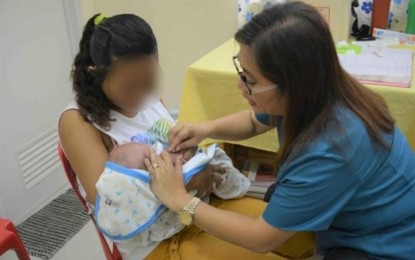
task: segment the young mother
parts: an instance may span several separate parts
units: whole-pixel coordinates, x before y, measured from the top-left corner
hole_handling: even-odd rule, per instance
[[[172,129],[169,137],[172,150],[176,151],[197,144],[206,137],[228,140],[240,140],[260,134],[278,125],[283,138],[278,158],[279,172],[276,190],[261,217],[253,218],[212,207],[189,195],[184,188],[180,166],[173,167],[165,155],[157,156],[153,154],[146,164],[152,175],[152,188],[157,197],[170,209],[193,218],[195,225],[216,237],[257,252],[268,252],[281,244],[299,231],[316,231],[318,248],[327,258],[350,255],[350,259],[415,259],[415,156],[401,132],[396,126],[383,99],[356,81],[341,68],[328,25],[313,7],[299,2],[273,6],[258,15],[236,33],[235,39],[240,45],[240,50],[234,61],[240,80],[239,88],[253,109],[201,124],[181,124]]]
[[[62,113],[59,126],[60,139],[66,155],[76,173],[87,201],[94,205],[97,191],[95,185],[104,169],[104,164],[115,145],[130,142],[130,138],[139,132],[148,130],[159,118],[172,119],[159,99],[155,98],[157,94],[157,82],[159,69],[156,39],[149,25],[142,19],[134,15],[119,15],[109,18],[97,14],[86,23],[80,45],[80,51],[75,59],[72,74],[74,91],[77,99]],[[215,238],[195,227],[189,227],[170,239],[146,248],[137,248],[127,242],[117,245],[124,259],[231,259],[283,259],[275,254],[258,254]],[[213,204],[219,208],[235,211],[253,217],[258,217],[266,205],[261,201],[245,198],[240,200],[230,201],[214,201]],[[279,254],[295,257],[305,256],[314,250],[313,240],[309,234],[304,234],[275,251]],[[190,190],[198,190],[198,194],[208,194],[212,186],[212,167],[195,176],[186,188]]]

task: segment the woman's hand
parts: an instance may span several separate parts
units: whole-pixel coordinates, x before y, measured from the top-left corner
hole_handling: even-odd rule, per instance
[[[198,145],[201,141],[208,137],[209,133],[209,130],[206,124],[198,124],[180,123],[169,130],[168,137],[170,146],[169,147],[169,151],[173,152],[177,152],[183,149]]]
[[[156,155],[152,149],[150,153],[151,154],[150,159],[145,159],[144,161],[147,169],[152,177],[151,186],[152,191],[161,202],[170,209],[177,210],[181,209],[185,204],[186,200],[191,196],[187,193],[183,178],[182,168],[183,160],[183,156],[179,154],[174,165],[171,158],[167,152],[163,151],[161,155]],[[210,165],[203,171],[194,176],[187,186],[187,190],[197,190],[196,196],[203,196],[208,195],[212,192],[213,182],[218,186],[222,183],[222,179],[212,173],[218,173],[222,174],[227,171],[219,165]]]
[[[156,155],[152,149],[150,159],[145,159],[144,161],[147,169],[151,176],[151,189],[159,201],[169,208],[175,210],[181,209],[185,205],[178,205],[178,203],[182,204],[187,198],[189,196],[185,188],[182,171],[183,155],[178,156],[174,165],[168,153],[164,151],[160,155]]]

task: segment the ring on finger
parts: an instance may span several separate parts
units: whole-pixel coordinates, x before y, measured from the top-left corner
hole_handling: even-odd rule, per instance
[[[153,166],[154,169],[155,167],[155,169],[160,167],[161,166],[157,163],[155,163],[151,166]]]

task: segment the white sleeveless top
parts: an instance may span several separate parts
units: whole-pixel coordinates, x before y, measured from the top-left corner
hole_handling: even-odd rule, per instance
[[[94,126],[99,130],[109,136],[119,145],[131,142],[131,139],[139,133],[148,131],[154,124],[154,123],[160,119],[166,119],[174,124],[174,120],[164,106],[158,99],[153,98],[148,100],[144,106],[139,111],[136,116],[129,118],[118,112],[113,110],[110,111],[110,118],[116,120],[110,122],[111,128],[106,130],[94,123]],[[136,248],[136,247],[127,243],[117,243],[117,246],[124,260],[133,259],[143,259],[160,243],[155,243],[147,247]],[[73,109],[79,110],[78,104],[73,100],[65,109],[63,112]],[[86,198],[86,194],[82,186],[78,180],[80,191],[83,197]]]
[[[140,132],[145,132],[151,128],[154,124],[154,123],[160,119],[166,119],[173,124],[175,124],[174,120],[164,106],[159,100],[152,99],[148,101],[144,107],[138,112],[136,116],[129,118],[118,112],[113,110],[110,111],[110,119],[116,120],[110,122],[111,128],[112,129],[106,130],[97,124],[93,123],[95,127],[99,130],[112,138],[117,144],[121,145],[126,143],[130,143],[132,138]],[[64,111],[72,109],[79,109],[77,104],[74,100],[66,107]]]

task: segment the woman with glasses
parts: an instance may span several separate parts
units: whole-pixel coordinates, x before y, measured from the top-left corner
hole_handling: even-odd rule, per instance
[[[158,156],[153,154],[147,162],[147,166],[152,175],[152,190],[163,204],[192,220],[194,224],[206,232],[231,243],[258,252],[268,252],[281,245],[297,232],[306,231],[315,231],[319,251],[327,259],[413,259],[415,254],[415,156],[401,132],[397,127],[383,98],[363,86],[341,68],[327,23],[313,7],[299,2],[276,5],[260,13],[235,34],[235,38],[240,46],[240,52],[233,59],[237,72],[240,77],[239,86],[242,95],[249,103],[252,109],[200,124],[180,124],[170,131],[169,137],[172,151],[177,151],[197,144],[207,137],[225,140],[241,140],[255,136],[277,127],[282,140],[277,159],[279,168],[277,186],[268,205],[260,217],[254,218],[212,207],[189,195],[184,188],[180,166],[172,166],[165,154]]]

